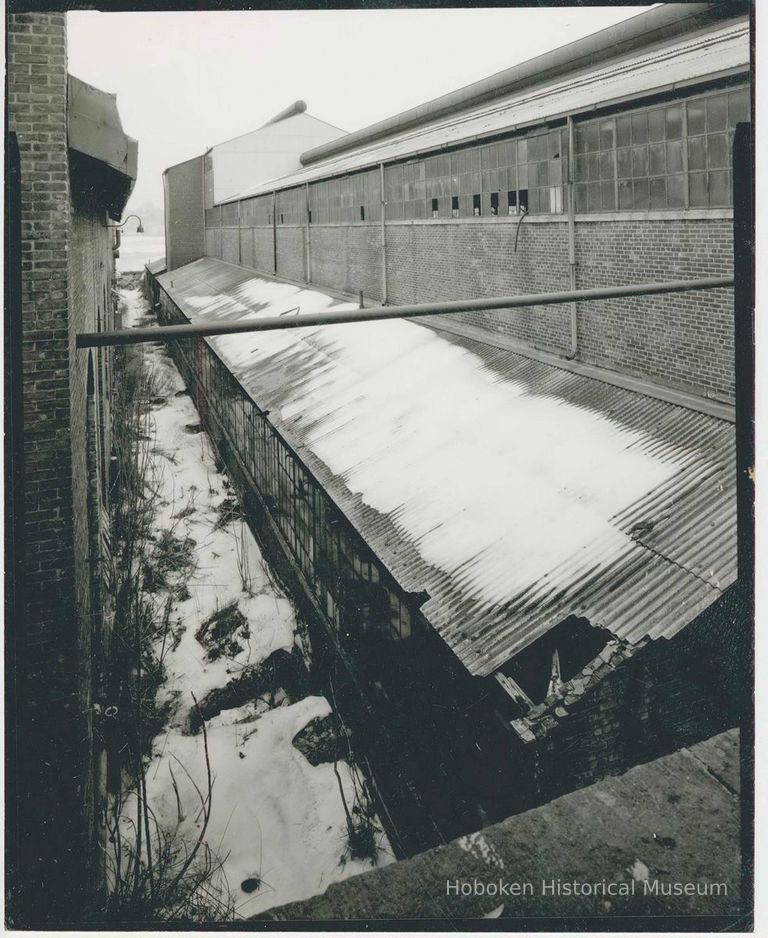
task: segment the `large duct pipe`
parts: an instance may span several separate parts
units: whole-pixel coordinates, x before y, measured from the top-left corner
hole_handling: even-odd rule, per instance
[[[265,127],[291,117],[305,112],[307,108],[306,102],[302,100],[298,100],[280,112],[264,124],[262,127]]]
[[[301,164],[307,165],[427,122],[476,106],[499,96],[550,80],[567,72],[590,66],[655,42],[668,40],[718,19],[732,18],[748,11],[748,4],[744,2],[667,4],[595,33],[401,113],[304,152],[300,157]]]

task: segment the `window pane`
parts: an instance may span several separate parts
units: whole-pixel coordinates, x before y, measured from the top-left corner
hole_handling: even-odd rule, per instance
[[[576,125],[574,128],[574,149],[575,153],[584,153],[586,150],[586,131],[584,125]]]
[[[665,146],[662,142],[661,144],[653,144],[649,146],[650,162],[650,173],[656,175],[662,174],[666,172]]]
[[[683,208],[685,204],[685,176],[681,174],[669,176],[667,179],[667,199],[668,207],[673,208]]]
[[[549,159],[560,158],[560,133],[558,129],[554,131],[550,131],[547,138],[547,156]]]
[[[633,186],[634,198],[634,209],[647,210],[649,206],[649,188],[647,179],[634,180]]]
[[[689,197],[691,206],[708,206],[708,195],[706,177],[706,173],[691,173],[689,176]]]
[[[631,115],[632,133],[632,143],[637,144],[646,143],[648,139],[647,122],[647,116],[645,112]]]
[[[631,150],[629,147],[617,150],[617,164],[618,176],[621,178],[626,178],[631,177],[632,173],[631,168]]]
[[[730,196],[729,173],[725,171],[723,172],[715,172],[709,173],[709,193],[710,197],[709,202],[710,206],[725,206],[730,204]]]
[[[587,211],[587,189],[586,184],[576,184],[574,188],[575,202],[575,211],[581,213]]]
[[[631,180],[619,180],[619,209],[633,209],[633,204],[632,184]]]
[[[600,179],[600,172],[599,153],[590,153],[587,157],[587,166],[588,172],[587,176],[588,180],[593,181]]]
[[[705,103],[701,100],[688,102],[687,107],[687,121],[689,134],[701,134],[705,132]]]
[[[666,109],[665,113],[666,117],[666,139],[679,139],[682,135],[682,108],[679,104]]]
[[[727,95],[717,95],[719,96],[708,99],[706,103],[707,117],[707,132],[726,130],[727,102]]]
[[[749,89],[742,89],[728,94],[728,123],[729,127],[734,128],[738,122],[750,122],[750,106]]]
[[[599,130],[597,122],[592,122],[587,125],[587,147],[589,151],[595,151],[599,149]]]
[[[666,208],[666,181],[664,177],[658,177],[650,179],[650,191],[651,209],[662,209]]]
[[[558,157],[557,159],[550,159],[548,166],[548,180],[551,185],[559,185],[562,181],[562,168],[561,161]]]
[[[667,173],[673,173],[683,172],[683,146],[682,141],[674,141],[667,144],[666,150],[667,152]]]
[[[640,147],[633,147],[632,154],[633,176],[637,177],[642,176],[646,176],[648,172],[648,156],[647,147],[642,146]]]
[[[613,120],[602,121],[600,125],[600,148],[603,150],[612,150],[614,143],[614,135]]]
[[[588,211],[599,211],[602,207],[600,183],[590,183],[588,186]]]
[[[629,146],[631,142],[631,126],[629,117],[618,117],[616,123],[617,147]]]
[[[665,121],[664,112],[659,109],[650,112],[648,116],[649,128],[649,140],[653,142],[663,141],[665,138]]]
[[[614,184],[612,181],[608,182],[601,182],[602,206],[603,210],[615,210],[615,193]]]
[[[706,169],[706,151],[705,138],[700,136],[694,137],[688,139],[688,167],[690,171]]]
[[[587,157],[584,155],[577,155],[575,161],[575,180],[584,181],[587,179]]]
[[[729,164],[727,136],[724,134],[715,134],[707,137],[708,162],[708,168],[712,169],[727,168]]]
[[[518,152],[517,157],[519,163],[523,163],[527,162],[528,158],[528,144],[527,140],[519,140],[517,145],[518,147]]]
[[[605,180],[614,178],[614,155],[612,151],[607,152],[602,152],[599,154],[600,168],[600,177]]]

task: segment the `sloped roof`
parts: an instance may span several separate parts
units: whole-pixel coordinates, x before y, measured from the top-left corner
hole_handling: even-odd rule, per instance
[[[481,343],[441,334],[410,321],[394,320],[211,338],[207,340],[339,507],[405,590],[430,594],[421,611],[472,674],[487,675],[571,614],[581,615],[626,641],[672,636],[721,595],[736,578],[735,438],[733,424]],[[270,280],[223,261],[204,258],[157,279],[190,321],[219,321],[278,314],[299,305],[300,313],[345,306],[326,294]]]
[[[363,169],[381,163],[426,153],[535,125],[570,114],[577,115],[631,98],[673,88],[694,84],[698,81],[749,69],[750,43],[748,22],[725,26],[648,51],[633,54],[622,59],[501,97],[492,102],[434,121],[428,121],[412,129],[317,162],[289,175],[256,185],[225,201],[230,201]]]

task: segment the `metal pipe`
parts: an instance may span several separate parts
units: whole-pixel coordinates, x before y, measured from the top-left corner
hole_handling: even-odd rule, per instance
[[[440,302],[399,306],[377,307],[361,310],[311,313],[289,317],[285,314],[227,323],[202,323],[173,326],[138,328],[114,332],[80,333],[75,340],[78,348],[134,344],[191,337],[232,334],[393,319],[405,319],[450,313],[534,306],[678,292],[732,287],[734,283],[732,276],[691,280],[628,285],[609,288],[594,288],[581,290]]]
[[[380,161],[379,165],[380,187],[380,229],[381,245],[382,267],[382,303],[386,306],[388,302],[387,269],[386,221],[385,177],[384,172],[384,163]]]
[[[574,142],[574,125],[573,118],[569,115],[567,119],[567,140],[568,144],[567,163],[567,176],[566,189],[568,221],[569,285],[570,290],[576,290],[575,211],[574,172],[575,149]],[[570,307],[571,344],[568,358],[574,358],[578,353],[578,318],[577,305],[574,301]]]

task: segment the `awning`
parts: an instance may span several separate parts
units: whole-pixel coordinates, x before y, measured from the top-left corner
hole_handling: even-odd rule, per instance
[[[627,642],[674,635],[722,594],[736,578],[735,435],[732,423],[468,339],[445,335],[410,321],[393,320],[207,339],[341,510],[405,590],[429,593],[422,612],[472,674],[488,675],[569,615],[583,616]],[[158,278],[158,282],[190,321],[218,321],[277,314],[299,306],[300,313],[346,307],[326,294],[258,277],[253,271],[207,257]]]
[[[71,75],[68,78],[68,148],[104,166],[103,179],[98,180],[99,187],[105,190],[110,216],[119,218],[132,190],[137,174],[138,145],[136,140],[126,135],[123,130],[116,102],[116,95],[102,91]]]

